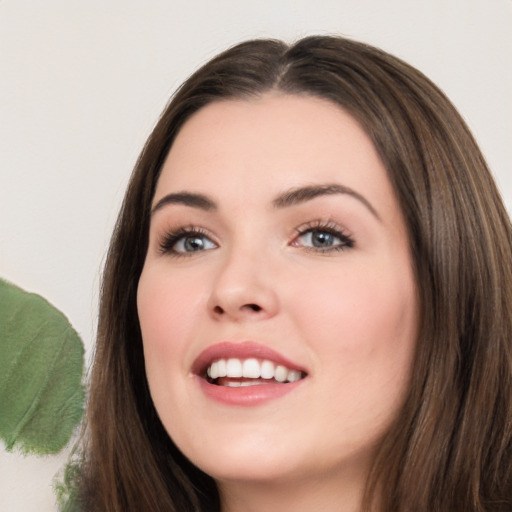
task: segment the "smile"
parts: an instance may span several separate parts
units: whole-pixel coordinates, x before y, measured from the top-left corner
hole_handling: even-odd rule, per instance
[[[308,376],[308,372],[302,367],[266,345],[249,341],[243,342],[224,342],[213,345],[204,350],[196,359],[192,365],[191,372],[204,395],[213,400],[229,406],[256,406],[287,395],[302,386]]]
[[[241,387],[256,385],[263,385],[270,382],[287,383],[295,382],[304,377],[303,372],[275,363],[269,359],[260,360],[256,358],[248,358],[246,359],[234,358],[216,360],[207,368],[206,374],[210,382],[220,386]]]

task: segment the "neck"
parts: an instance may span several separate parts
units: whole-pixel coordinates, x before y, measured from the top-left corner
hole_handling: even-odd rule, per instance
[[[361,512],[361,504],[364,487],[361,483],[361,479],[351,478],[342,480],[338,479],[332,479],[327,474],[325,478],[297,480],[286,482],[258,482],[222,481],[218,483],[221,500],[221,512],[267,512],[271,510],[279,510],[279,512],[310,512],[315,509],[324,512]]]

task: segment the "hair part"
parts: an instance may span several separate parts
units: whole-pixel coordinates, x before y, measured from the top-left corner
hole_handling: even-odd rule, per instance
[[[82,479],[82,499],[86,510],[132,511],[219,511],[220,503],[214,480],[195,467],[180,453],[162,426],[152,402],[145,374],[143,349],[136,304],[137,287],[147,251],[151,204],[162,165],[180,128],[198,109],[218,100],[255,98],[272,91],[296,95],[309,95],[333,101],[355,117],[372,140],[386,168],[407,225],[418,288],[421,323],[410,386],[402,411],[382,441],[367,484],[364,506],[367,511],[378,501],[381,512],[492,511],[512,510],[511,424],[512,412],[512,238],[510,222],[486,164],[465,123],[444,94],[416,69],[376,48],[347,39],[315,36],[289,46],[277,40],[259,40],[244,42],[220,54],[197,71],[178,89],[150,136],[136,164],[114,232],[103,275],[97,343],[87,412]]]

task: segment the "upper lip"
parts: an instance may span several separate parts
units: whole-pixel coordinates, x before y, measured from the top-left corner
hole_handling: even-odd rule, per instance
[[[254,358],[264,360],[270,360],[291,370],[296,370],[307,373],[302,366],[295,363],[270,347],[252,341],[234,342],[230,342],[226,341],[210,346],[201,352],[192,365],[191,371],[194,374],[202,376],[206,374],[206,369],[215,361],[222,359],[236,358],[243,359]]]

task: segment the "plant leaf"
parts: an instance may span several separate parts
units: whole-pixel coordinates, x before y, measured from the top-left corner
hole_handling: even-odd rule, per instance
[[[49,454],[59,452],[68,442],[82,416],[85,396],[83,383],[84,353],[83,343],[64,315],[39,295],[26,292],[0,278],[0,437],[5,443],[7,450],[11,451],[16,448],[25,453]]]

